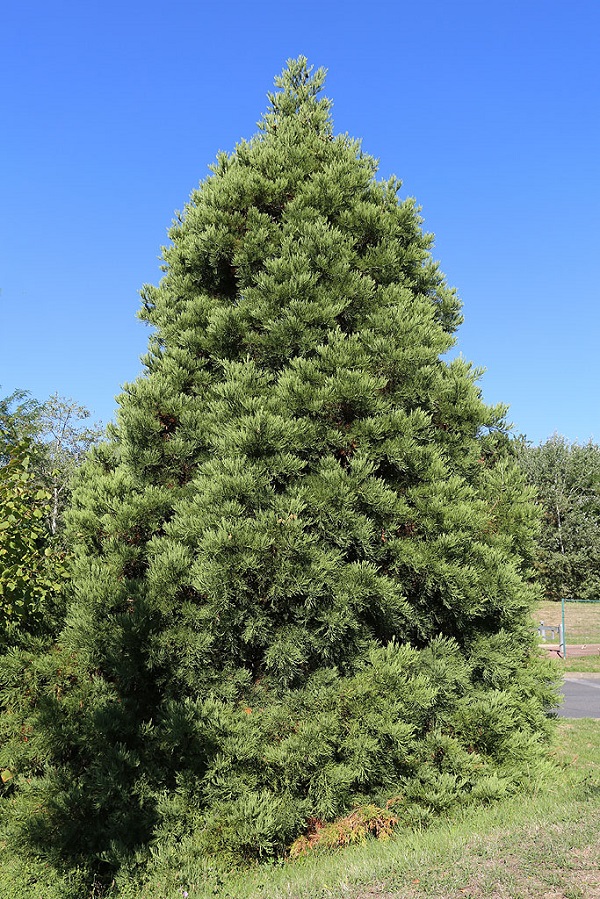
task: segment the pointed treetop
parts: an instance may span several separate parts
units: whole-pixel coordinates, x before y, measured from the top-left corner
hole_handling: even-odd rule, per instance
[[[314,67],[308,65],[308,59],[302,55],[295,59],[287,59],[287,66],[279,76],[275,76],[274,81],[275,85],[290,93],[296,94],[301,100],[305,97],[314,96],[322,90],[327,72],[326,68],[320,67],[314,75],[312,75]]]
[[[282,121],[287,118],[298,116],[324,133],[329,134],[333,131],[329,113],[333,102],[326,98],[316,99],[324,86],[327,70],[321,67],[313,73],[313,66],[309,66],[307,58],[300,55],[297,59],[288,59],[286,67],[274,80],[275,86],[281,89],[278,93],[268,92],[270,107],[259,124],[260,129],[267,133],[275,133]]]

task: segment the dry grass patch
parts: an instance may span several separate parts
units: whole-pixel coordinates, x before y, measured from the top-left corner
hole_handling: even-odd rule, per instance
[[[428,896],[437,899],[456,899],[461,896],[473,899],[600,899],[600,847],[595,829],[590,832],[591,842],[569,848],[572,827],[566,823],[544,827],[538,824],[529,829],[520,828],[513,832],[493,832],[467,841],[454,865],[445,870],[424,870],[419,866],[415,868],[413,880],[390,889],[390,884],[380,883],[370,887],[331,893],[331,897],[344,896],[348,899],[423,899]],[[600,827],[600,813],[589,823]],[[574,838],[577,842],[580,836],[576,833]]]
[[[592,603],[588,602],[565,602],[565,626],[568,648],[570,643],[575,644],[584,642],[600,644],[600,601]],[[544,601],[539,604],[532,615],[536,627],[542,621],[547,625],[558,626],[561,622],[561,602]]]

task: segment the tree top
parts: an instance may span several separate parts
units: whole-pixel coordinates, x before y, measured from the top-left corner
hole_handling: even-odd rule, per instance
[[[273,134],[285,119],[304,113],[308,121],[324,133],[330,134],[332,130],[332,123],[329,115],[333,102],[325,97],[317,98],[324,86],[327,70],[322,67],[313,72],[314,67],[309,65],[306,57],[301,55],[296,59],[288,59],[286,66],[280,75],[275,77],[274,84],[281,90],[276,93],[270,91],[267,95],[270,106],[259,124],[260,131]]]

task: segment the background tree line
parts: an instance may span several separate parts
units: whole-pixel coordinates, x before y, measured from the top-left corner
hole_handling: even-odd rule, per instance
[[[541,510],[542,516],[536,546],[535,567],[538,581],[546,598],[556,600],[563,598],[591,600],[600,598],[600,446],[590,441],[584,444],[572,443],[559,434],[555,434],[539,446],[532,446],[523,441],[517,443],[519,460],[528,480],[535,492],[535,500]]]
[[[0,648],[54,635],[62,622],[65,584],[68,578],[67,549],[63,531],[63,514],[68,503],[75,475],[86,453],[100,438],[102,430],[98,424],[89,425],[90,411],[71,400],[54,394],[45,402],[38,401],[26,391],[18,390],[0,399]]]

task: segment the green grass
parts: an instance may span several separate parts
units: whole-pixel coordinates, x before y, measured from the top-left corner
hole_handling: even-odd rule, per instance
[[[567,658],[563,659],[559,658],[552,654],[551,659],[554,664],[559,675],[567,675],[574,672],[596,674],[600,674],[600,655],[581,657],[570,656],[568,652],[568,644],[567,647]]]
[[[294,862],[260,866],[224,877],[178,849],[162,850],[158,848],[150,871],[144,878],[122,875],[105,899],[182,899],[185,890],[190,899],[376,899],[448,899],[458,897],[505,899],[542,899],[549,896],[564,899],[586,899],[600,895],[600,846],[597,835],[600,830],[600,721],[583,719],[559,722],[554,759],[556,763],[556,775],[534,785],[533,792],[484,807],[463,809],[422,832],[415,830],[400,832],[388,842],[372,841],[336,852],[316,853]],[[0,863],[0,894],[3,899],[91,899],[101,894],[90,889],[77,874],[58,879],[41,865],[27,867],[10,856]]]
[[[559,660],[558,664],[559,670],[565,674],[570,672],[593,673],[600,673],[600,655],[577,658],[570,658],[568,654],[568,644],[567,647],[567,658],[564,660]]]

